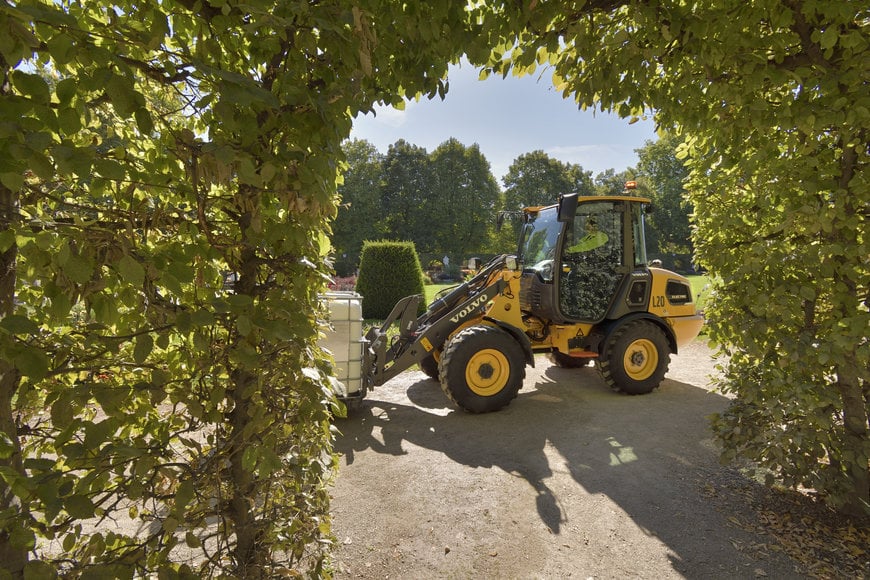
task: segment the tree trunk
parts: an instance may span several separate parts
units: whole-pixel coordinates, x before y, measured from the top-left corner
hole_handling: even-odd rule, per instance
[[[843,364],[838,367],[836,385],[843,404],[843,417],[845,432],[843,455],[846,471],[846,477],[850,484],[850,493],[845,508],[846,512],[855,515],[870,515],[870,463],[867,456],[867,450],[870,443],[870,428],[868,424],[868,412],[863,383],[868,379],[860,374],[856,345],[845,354]],[[858,199],[849,188],[859,167],[858,161],[859,157],[857,146],[847,146],[848,140],[841,138],[840,143],[844,150],[840,160],[841,170],[839,186],[848,193],[843,202],[845,216],[854,216],[858,211],[853,200]],[[859,242],[857,229],[846,224],[840,227],[836,223],[833,234],[834,239],[845,247],[856,247]],[[858,296],[858,279],[844,276],[835,280],[846,286],[854,296]],[[840,302],[840,316],[846,320],[855,315],[853,308],[846,303]],[[860,131],[854,142],[866,144],[866,132]],[[849,263],[841,257],[838,270],[848,271]]]
[[[229,436],[230,456],[231,496],[228,510],[236,540],[233,556],[236,575],[246,578],[259,578],[264,576],[263,562],[265,554],[260,554],[258,549],[260,541],[260,524],[257,520],[255,509],[258,488],[254,473],[244,465],[245,451],[253,444],[251,424],[258,384],[258,377],[248,369],[235,367],[230,372],[231,388],[227,391],[232,408],[229,414],[230,431]],[[258,211],[259,201],[254,193],[242,187],[236,197],[239,230],[241,234],[238,278],[234,286],[234,292],[238,295],[245,295],[256,301],[258,262],[256,247],[249,241],[247,233]],[[231,331],[232,341],[238,346],[249,339],[235,331]]]
[[[12,402],[20,382],[19,373],[10,361],[0,358],[0,431],[12,442],[12,454],[8,457],[0,457],[0,466],[10,467],[23,474],[20,442],[13,413]],[[13,244],[10,248],[0,254],[0,320],[13,313],[14,306],[16,276],[17,246]],[[23,569],[27,559],[27,551],[11,545],[8,530],[0,530],[0,564],[16,578],[23,577]],[[17,218],[17,202],[16,195],[0,183],[0,231],[7,231]],[[22,507],[9,486],[0,478],[0,513],[9,510],[21,513]]]
[[[857,360],[853,352],[842,367],[838,369],[837,387],[843,402],[843,415],[845,432],[844,453],[845,458],[842,462],[846,471],[846,477],[850,484],[850,491],[844,511],[852,515],[870,515],[870,465],[865,454],[870,440],[870,432],[868,432],[868,413],[858,371]]]

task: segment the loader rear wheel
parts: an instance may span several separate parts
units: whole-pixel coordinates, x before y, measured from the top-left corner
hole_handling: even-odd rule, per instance
[[[605,342],[603,353],[598,360],[600,374],[607,384],[615,390],[634,395],[647,394],[660,385],[668,369],[670,358],[669,344],[662,330],[652,322],[642,320],[626,324],[616,329]]]
[[[426,375],[432,379],[437,380],[439,379],[439,363],[434,354],[428,356],[419,362],[419,365],[421,369]]]
[[[466,411],[477,413],[496,411],[507,405],[516,397],[525,376],[525,357],[521,345],[509,334],[498,327],[479,325],[464,329],[451,338],[442,354],[439,369],[442,390],[453,402]]]

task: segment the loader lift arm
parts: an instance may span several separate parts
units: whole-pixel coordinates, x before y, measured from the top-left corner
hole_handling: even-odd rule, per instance
[[[365,337],[367,346],[364,350],[362,371],[363,393],[372,387],[381,385],[431,354],[433,350],[440,349],[452,332],[471,316],[481,312],[486,305],[505,288],[506,284],[497,274],[505,268],[508,255],[501,255],[491,260],[472,278],[451,290],[447,295],[432,302],[425,313],[416,318],[419,305],[423,298],[420,294],[406,297],[399,301],[380,327],[375,326],[369,329]],[[399,335],[388,339],[388,329],[398,322]]]

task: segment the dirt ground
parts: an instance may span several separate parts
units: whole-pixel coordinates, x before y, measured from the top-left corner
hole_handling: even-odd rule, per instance
[[[861,546],[868,530],[841,522],[811,502],[773,494],[732,467],[720,466],[706,416],[724,409],[728,401],[708,387],[715,366],[705,345],[697,341],[672,358],[669,376],[655,393],[635,398],[610,392],[593,368],[560,369],[538,355],[516,400],[500,412],[477,416],[457,410],[423,372],[407,372],[370,393],[359,409],[337,422],[341,467],[332,492],[333,523],[338,543],[335,560],[337,578],[727,578],[870,577],[870,562]]]

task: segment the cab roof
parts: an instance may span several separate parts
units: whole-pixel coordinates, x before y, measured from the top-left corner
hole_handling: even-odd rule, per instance
[[[637,203],[651,203],[651,198],[623,195],[615,196],[577,196],[578,207],[584,203],[588,203],[614,201],[623,201]],[[531,206],[522,209],[527,213],[536,213],[545,209],[558,207],[557,203],[545,206]]]

